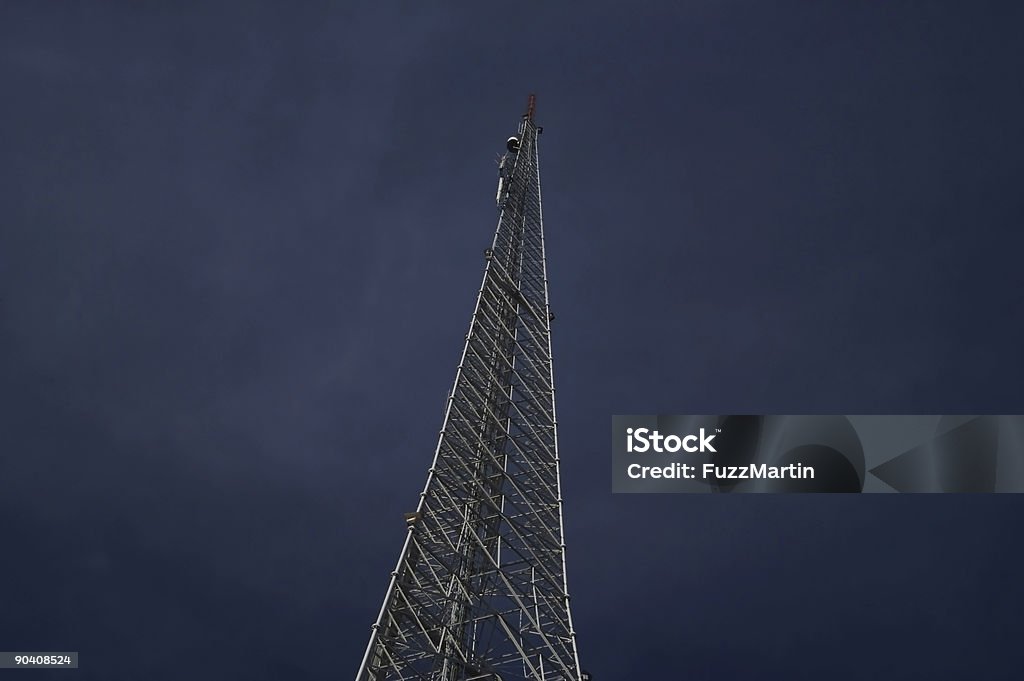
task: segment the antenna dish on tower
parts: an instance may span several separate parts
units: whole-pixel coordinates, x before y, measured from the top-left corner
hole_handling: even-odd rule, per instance
[[[507,148],[509,152],[515,152],[518,150],[520,143],[518,138],[513,136],[507,139]]]

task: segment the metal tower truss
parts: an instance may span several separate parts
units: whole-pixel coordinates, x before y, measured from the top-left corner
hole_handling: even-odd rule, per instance
[[[529,108],[499,164],[499,222],[492,245],[485,252],[485,271],[431,468],[416,511],[407,515],[407,535],[356,681],[419,679],[434,681],[502,680],[580,681],[580,670],[566,587],[562,516],[550,336],[551,316],[548,299],[537,144],[540,128],[534,124],[532,95]]]

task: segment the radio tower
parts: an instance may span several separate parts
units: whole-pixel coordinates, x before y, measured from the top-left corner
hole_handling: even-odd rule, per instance
[[[552,316],[549,309],[542,218],[537,139],[542,130],[534,121],[535,98],[531,94],[516,137],[509,138],[499,164],[497,203],[500,214],[492,246],[485,251],[486,266],[462,356],[448,401],[432,466],[415,512],[406,515],[407,535],[357,677],[357,681],[420,679],[434,681],[511,680],[580,681],[589,677],[580,670],[566,587],[562,516],[550,336]]]

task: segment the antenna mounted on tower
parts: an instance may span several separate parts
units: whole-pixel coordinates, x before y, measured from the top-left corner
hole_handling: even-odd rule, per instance
[[[526,113],[524,114],[524,118],[532,121],[534,115],[536,98],[535,94],[530,94],[528,100],[528,105]]]

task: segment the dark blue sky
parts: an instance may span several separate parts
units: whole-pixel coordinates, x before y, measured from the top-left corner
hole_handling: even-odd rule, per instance
[[[330,679],[354,676],[427,470],[494,225],[495,154],[515,128],[529,91],[537,92],[551,289],[570,588],[582,660],[598,679],[1017,679],[1022,673],[1020,497],[613,496],[607,469],[612,413],[1024,413],[1022,226],[1024,162],[1023,11],[1018,3],[704,3],[593,3],[568,9],[516,4],[399,10],[400,3],[243,3],[191,10],[171,4],[8,2],[0,15],[0,650],[78,649],[83,667],[59,679]]]

